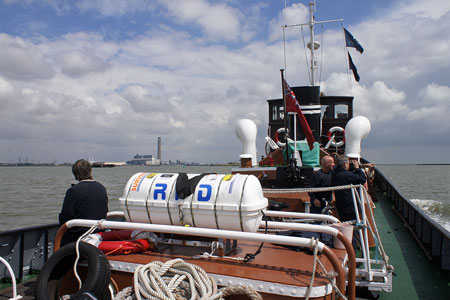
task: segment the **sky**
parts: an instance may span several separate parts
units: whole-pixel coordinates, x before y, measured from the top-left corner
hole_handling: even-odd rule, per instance
[[[80,0],[70,1],[48,0],[0,0],[0,162],[70,162],[84,157],[100,161],[126,161],[136,154],[157,154],[157,137],[162,137],[162,161],[179,160],[209,163],[237,162],[243,146],[234,133],[236,124],[242,118],[252,119],[258,127],[257,144],[258,157],[263,155],[268,119],[268,108],[266,100],[281,97],[280,69],[286,68],[286,80],[292,86],[309,85],[302,33],[306,36],[310,33],[297,27],[286,30],[286,62],[285,66],[282,25],[306,23],[308,19],[308,1],[173,0],[169,1],[119,0]],[[450,0],[393,0],[367,1],[347,0],[339,1],[317,1],[316,21],[344,18],[342,22],[316,26],[315,34],[322,47],[316,52],[319,84],[326,95],[354,95],[354,116],[363,115],[371,121],[371,133],[362,143],[362,156],[375,163],[450,163],[450,35]],[[343,40],[342,25],[346,27],[366,50],[361,54],[352,48],[348,48],[361,78],[357,83],[348,71]]]

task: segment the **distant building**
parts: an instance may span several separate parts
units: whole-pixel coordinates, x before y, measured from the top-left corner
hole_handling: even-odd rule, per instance
[[[158,159],[153,157],[153,155],[142,155],[136,154],[131,161],[127,161],[126,163],[132,165],[160,165],[160,160]]]

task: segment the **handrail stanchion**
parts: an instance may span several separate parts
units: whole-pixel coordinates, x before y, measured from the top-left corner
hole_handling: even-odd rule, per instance
[[[19,295],[17,295],[17,291],[16,280],[15,275],[10,265],[4,258],[0,256],[0,262],[2,262],[6,267],[10,274],[12,281],[13,294],[13,298],[8,299],[11,300],[20,299],[23,297]]]
[[[370,268],[370,255],[368,249],[368,245],[365,240],[364,237],[362,230],[358,230],[363,257],[365,261],[365,268],[364,268],[366,272],[369,272]],[[360,220],[357,202],[355,193],[356,185],[351,188],[352,197],[354,204],[356,219],[357,223],[361,223],[361,218]]]
[[[369,226],[365,212],[365,197],[363,197],[362,192],[363,187],[362,184],[359,188],[359,198],[361,206],[361,208],[362,222],[364,226],[363,231],[364,243],[366,247],[368,255],[368,260],[367,258],[368,264],[368,268],[369,281],[373,281],[373,274],[371,266],[371,261],[369,245],[368,236],[368,231],[367,226]]]

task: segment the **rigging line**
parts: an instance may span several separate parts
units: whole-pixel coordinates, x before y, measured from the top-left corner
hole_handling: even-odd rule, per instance
[[[323,51],[324,47],[323,43],[324,29],[323,23],[321,26],[321,46],[320,44],[321,52],[320,63],[319,80],[319,87],[322,77],[323,58]]]
[[[286,68],[287,70],[286,57],[286,45],[285,32],[285,28],[287,27],[283,26],[283,43],[284,59],[284,68],[287,73]]]
[[[304,35],[303,26],[302,24],[301,29],[303,42],[303,46],[305,54],[305,59],[308,72],[309,81],[311,82],[312,79],[309,66],[308,61],[306,50],[305,40]]]
[[[343,38],[344,55],[346,64],[345,68],[346,70],[348,85],[349,90],[349,94],[352,95],[351,74],[350,76],[349,67],[349,62],[347,52],[346,42],[345,37],[344,26],[342,20],[341,23],[341,30]]]
[[[296,76],[300,68],[300,60],[301,62],[300,56],[299,56],[297,64],[295,70],[294,75],[292,79],[292,82],[294,82],[296,78]]]

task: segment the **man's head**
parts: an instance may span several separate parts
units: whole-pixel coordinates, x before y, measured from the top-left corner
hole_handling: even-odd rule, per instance
[[[90,179],[92,179],[92,174],[91,176],[92,168],[91,164],[87,161],[83,159],[80,159],[73,164],[72,169],[73,175],[75,176],[76,180],[80,181]]]
[[[341,167],[347,170],[349,169],[349,161],[347,157],[343,156],[339,156],[336,160],[336,167]]]
[[[323,171],[327,173],[331,170],[332,170],[335,164],[334,161],[333,157],[326,155],[328,156],[324,156],[321,161],[322,169]]]

